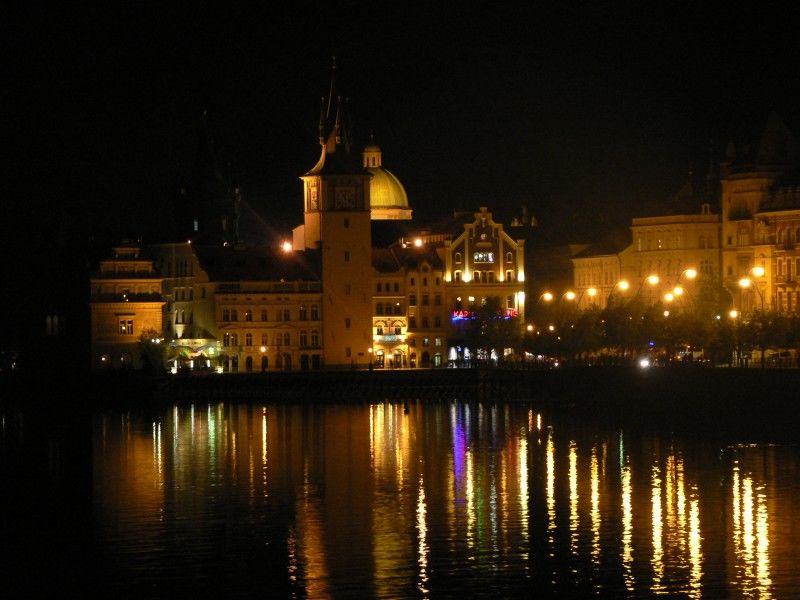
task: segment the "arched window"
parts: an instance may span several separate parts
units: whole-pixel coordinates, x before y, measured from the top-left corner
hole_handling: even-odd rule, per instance
[[[262,372],[268,370],[269,361],[268,357],[265,354],[261,359],[261,368]]]
[[[454,260],[455,264],[461,264],[462,262],[462,254],[458,252],[454,254]]]
[[[512,263],[513,261],[513,255],[511,252],[507,252],[506,255],[506,262],[508,263]]]
[[[461,271],[455,271],[454,274],[454,281],[457,282],[461,282],[462,280],[462,275]]]

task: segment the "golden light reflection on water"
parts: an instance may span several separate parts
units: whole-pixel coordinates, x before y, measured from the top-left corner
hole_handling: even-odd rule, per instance
[[[547,506],[548,540],[550,548],[550,555],[554,557],[554,546],[555,542],[554,531],[556,527],[556,509],[555,486],[555,446],[553,440],[553,431],[549,428],[546,447],[546,464],[547,476],[546,490]]]
[[[697,490],[693,487],[689,502],[689,539],[690,561],[691,566],[689,584],[689,596],[692,598],[698,598],[702,597],[702,588],[701,584],[702,572],[702,539],[700,525],[700,520],[699,501],[697,497]]]
[[[592,541],[591,551],[592,561],[595,566],[599,565],[601,554],[600,540],[601,518],[600,510],[599,475],[598,457],[597,446],[593,444],[591,452],[590,474],[591,480],[591,519]]]
[[[577,444],[574,440],[569,442],[569,470],[568,474],[569,480],[570,529],[570,543],[572,554],[578,556],[578,539],[580,524],[579,525],[578,502],[578,467]]]
[[[776,496],[770,473],[777,449],[765,447],[744,449],[703,462],[707,452],[680,441],[661,446],[660,440],[618,435],[619,469],[605,469],[606,459],[615,461],[616,435],[607,432],[559,435],[559,424],[542,425],[542,414],[500,406],[480,409],[453,402],[442,407],[380,403],[342,413],[337,407],[322,407],[312,414],[295,407],[261,407],[251,410],[221,405],[166,410],[162,418],[137,422],[137,417],[106,418],[98,429],[96,465],[97,503],[118,536],[130,536],[130,545],[164,536],[146,523],[177,519],[170,527],[187,536],[195,508],[201,511],[199,531],[208,513],[220,509],[219,498],[242,498],[239,508],[255,523],[288,518],[283,536],[286,576],[309,596],[332,596],[345,577],[366,577],[377,597],[393,596],[402,581],[418,596],[435,595],[437,578],[449,573],[552,573],[552,581],[590,581],[598,594],[676,593],[693,598],[708,596],[779,597],[776,586],[800,583],[793,564],[799,549],[790,525],[800,513],[795,495]],[[541,446],[529,441],[539,431],[545,431]],[[798,480],[796,458],[786,468]],[[120,515],[133,515],[131,523],[119,523]],[[291,509],[279,506],[287,498]],[[708,589],[710,583],[728,588]]]
[[[528,510],[529,496],[529,478],[528,455],[528,443],[527,436],[523,431],[518,440],[518,474],[519,478],[518,485],[519,509],[519,520],[521,529],[520,533],[523,544],[528,544],[528,526],[529,514]],[[527,559],[527,552],[523,551],[522,559]],[[508,520],[507,516],[504,521]]]
[[[418,547],[418,560],[419,570],[417,587],[423,598],[427,597],[429,590],[427,589],[428,577],[428,553],[429,551],[427,539],[427,522],[426,518],[427,512],[425,497],[424,481],[421,475],[419,481],[417,504],[417,525]]]
[[[630,592],[634,592],[634,586],[635,582],[632,569],[633,559],[633,549],[632,545],[633,525],[632,490],[631,473],[631,468],[627,458],[621,457],[621,461],[625,461],[622,467],[621,480],[622,533],[622,544],[621,555],[623,574],[626,589]]]
[[[652,544],[653,550],[651,562],[653,573],[653,580],[650,588],[656,593],[663,591],[662,582],[664,571],[664,565],[663,560],[664,556],[662,534],[663,529],[662,514],[662,494],[660,472],[659,466],[655,463],[652,467],[651,482],[652,526]]]
[[[769,549],[770,543],[770,532],[768,507],[764,484],[755,482],[753,476],[749,473],[742,475],[739,462],[735,461],[732,480],[733,527],[734,575],[733,582],[745,597],[772,598]]]

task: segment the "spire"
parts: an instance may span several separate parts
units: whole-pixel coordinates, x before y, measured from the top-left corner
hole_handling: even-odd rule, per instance
[[[357,165],[350,156],[350,142],[349,115],[347,109],[348,98],[339,93],[339,86],[336,61],[335,55],[332,61],[330,81],[327,97],[322,97],[320,116],[318,127],[318,137],[321,148],[321,154],[317,163],[308,173],[319,173],[324,169],[328,170],[332,168],[340,172],[356,172]]]

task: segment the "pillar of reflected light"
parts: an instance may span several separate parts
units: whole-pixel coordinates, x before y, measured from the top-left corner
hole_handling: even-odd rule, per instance
[[[651,561],[653,572],[653,580],[651,588],[653,592],[658,593],[663,591],[662,581],[664,573],[663,550],[663,522],[662,495],[660,470],[658,465],[653,465],[652,469],[651,486],[652,522],[652,537],[653,555]]]
[[[417,587],[424,598],[430,592],[427,588],[428,580],[428,553],[429,551],[427,541],[427,508],[426,503],[423,477],[420,475],[417,500],[416,521],[418,541],[418,568],[419,566]]]

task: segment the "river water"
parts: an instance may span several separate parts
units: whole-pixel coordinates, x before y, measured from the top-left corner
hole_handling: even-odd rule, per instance
[[[27,592],[43,584],[84,586],[103,598],[178,598],[202,594],[226,598],[355,598],[678,597],[785,598],[800,597],[800,452],[794,443],[706,435],[700,437],[657,430],[624,429],[573,414],[553,413],[533,403],[488,403],[452,401],[313,404],[206,403],[158,408],[94,410],[85,425],[62,424],[59,435],[12,411],[2,415],[3,480],[14,505],[4,509],[7,548],[17,555],[4,574]]]

